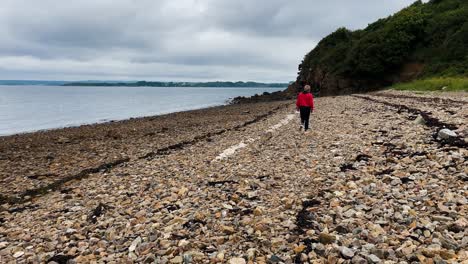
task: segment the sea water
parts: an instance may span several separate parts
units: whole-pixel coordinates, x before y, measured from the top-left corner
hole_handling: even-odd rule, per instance
[[[73,126],[139,117],[157,115],[174,112],[197,109],[225,104],[235,96],[248,96],[281,90],[287,88],[238,88],[158,87],[83,87],[61,86],[0,86],[0,135],[5,135],[49,129]]]

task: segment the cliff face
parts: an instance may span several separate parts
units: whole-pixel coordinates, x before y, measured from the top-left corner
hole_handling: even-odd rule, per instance
[[[332,95],[338,95],[375,90],[399,82],[407,81],[422,77],[435,76],[468,76],[468,19],[468,0],[433,0],[424,4],[419,1],[390,17],[376,21],[363,30],[351,31],[344,28],[340,28],[319,42],[317,46],[305,56],[298,68],[299,72],[296,82],[290,85],[287,92],[293,94],[300,90],[303,85],[307,83],[313,86],[314,93],[321,96]]]

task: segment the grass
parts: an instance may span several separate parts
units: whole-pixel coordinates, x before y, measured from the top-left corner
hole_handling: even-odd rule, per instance
[[[397,90],[401,90],[424,91],[463,91],[468,92],[468,77],[440,77],[438,78],[432,78],[417,80],[411,82],[405,83],[399,83],[392,86],[391,88]]]

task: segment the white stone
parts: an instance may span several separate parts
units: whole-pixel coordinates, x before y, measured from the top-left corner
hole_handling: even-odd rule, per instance
[[[16,258],[18,258],[24,255],[24,252],[23,251],[19,251],[15,253],[14,253],[13,257]]]
[[[141,242],[142,241],[141,237],[137,237],[132,243],[129,248],[129,252],[133,252]]]
[[[241,258],[232,258],[231,260],[230,258],[229,264],[246,264],[246,263],[245,259]]]
[[[447,139],[452,137],[456,137],[457,135],[454,131],[447,129],[443,129],[438,132],[438,137],[442,139]]]

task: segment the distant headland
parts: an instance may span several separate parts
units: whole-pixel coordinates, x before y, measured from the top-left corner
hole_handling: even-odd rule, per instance
[[[290,84],[288,83],[272,83],[246,82],[239,81],[237,82],[224,81],[202,82],[171,82],[149,81],[138,81],[136,82],[76,82],[64,83],[63,86],[117,86],[140,87],[250,87],[273,87],[277,88],[286,87]]]
[[[172,82],[150,81],[71,81],[53,81],[31,80],[0,80],[0,85],[45,85],[68,86],[117,86],[140,87],[148,86],[149,87],[247,87],[251,88],[260,87],[266,87],[279,88],[286,87],[292,83],[264,83],[248,81],[247,82],[239,81],[236,82],[226,81],[198,82]]]

